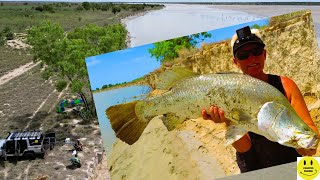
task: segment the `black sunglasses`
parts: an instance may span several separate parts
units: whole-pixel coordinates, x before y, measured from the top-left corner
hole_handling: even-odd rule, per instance
[[[264,47],[260,46],[258,46],[254,48],[249,50],[238,50],[238,51],[235,55],[236,58],[240,60],[246,60],[250,55],[250,53],[255,56],[259,56],[263,53],[264,49]]]

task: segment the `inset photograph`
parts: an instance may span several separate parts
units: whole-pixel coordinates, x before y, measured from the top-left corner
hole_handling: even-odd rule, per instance
[[[287,14],[218,29],[197,33],[91,57],[87,57],[86,61],[93,98],[96,108],[107,158],[108,168],[112,179],[141,177],[143,179],[211,179],[229,176],[297,161],[296,157],[308,155],[317,155],[319,120],[319,76],[316,72],[319,68],[319,58],[317,41],[310,9]]]

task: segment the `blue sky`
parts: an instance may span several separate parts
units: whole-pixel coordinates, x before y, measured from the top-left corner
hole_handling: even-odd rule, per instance
[[[152,47],[152,43],[147,45],[137,47],[109,53],[91,57],[86,58],[86,62],[89,74],[91,89],[101,88],[103,85],[120,83],[124,82],[128,82],[147,74],[160,66],[160,62],[157,61],[153,58],[151,58],[147,50]]]
[[[149,44],[145,45],[118,51],[104,54],[85,58],[89,76],[92,91],[97,88],[101,88],[103,85],[120,83],[125,82],[129,82],[145,75],[160,67],[160,62],[156,61],[156,59],[151,57],[148,51],[148,49],[153,47],[153,44]],[[268,19],[259,20],[237,25],[219,29],[209,31],[207,32],[212,34],[212,37],[207,39],[203,42],[207,43],[216,42],[227,39],[230,39],[235,32],[235,30],[243,27],[247,25],[251,26],[255,24],[262,25],[268,23]],[[200,45],[198,43],[198,48]]]

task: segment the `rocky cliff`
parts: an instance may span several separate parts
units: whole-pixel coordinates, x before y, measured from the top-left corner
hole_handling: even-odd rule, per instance
[[[315,34],[310,11],[302,11],[294,13],[270,18],[270,26],[261,28],[261,36],[266,45],[267,57],[265,68],[266,72],[269,73],[287,76],[291,78],[296,82],[303,94],[308,93],[319,94],[320,88],[318,84],[319,80],[319,77],[317,69],[319,69],[319,55],[317,41]],[[170,68],[170,66],[183,66],[199,73],[210,73],[232,71],[240,72],[234,64],[232,60],[232,56],[229,39],[228,41],[210,44],[204,44],[201,49],[186,57],[176,59],[174,63],[170,63],[169,67],[165,66],[150,74],[146,78],[151,86],[155,88],[155,82],[157,82],[157,76],[164,68]]]

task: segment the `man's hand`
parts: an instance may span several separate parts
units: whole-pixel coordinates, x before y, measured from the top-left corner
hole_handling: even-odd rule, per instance
[[[299,148],[301,149],[296,149],[296,150],[300,155],[305,156],[311,156],[315,154],[316,154],[316,149],[305,149]]]
[[[229,120],[226,118],[225,117],[224,111],[221,109],[215,106],[210,106],[209,111],[209,112],[208,114],[204,108],[201,112],[203,119],[207,120],[211,120],[215,122],[216,123],[221,123],[226,122],[224,123],[228,124],[230,120]]]

